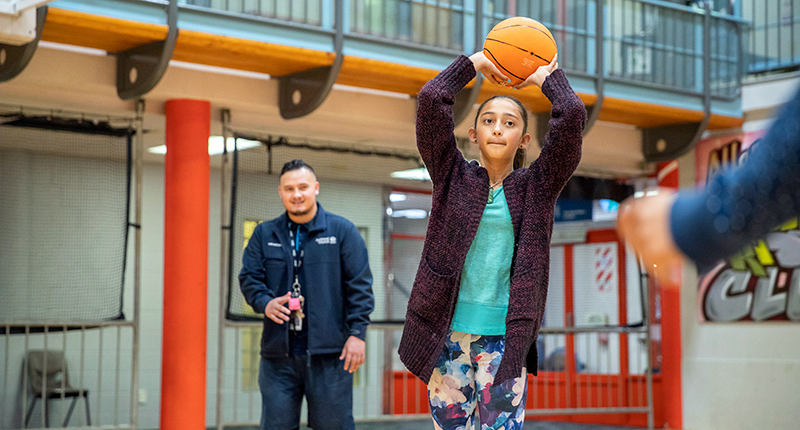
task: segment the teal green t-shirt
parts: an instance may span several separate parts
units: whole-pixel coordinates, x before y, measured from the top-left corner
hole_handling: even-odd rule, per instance
[[[513,255],[514,243],[513,226],[502,186],[493,191],[493,200],[485,208],[477,232],[466,257],[462,273],[459,293],[451,329],[477,335],[504,335],[510,287],[510,272]]]

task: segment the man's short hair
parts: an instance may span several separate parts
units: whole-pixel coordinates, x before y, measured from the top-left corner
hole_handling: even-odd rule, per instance
[[[316,176],[314,169],[307,163],[300,159],[294,159],[284,164],[280,176],[281,176],[287,172],[304,168],[306,168],[310,171]]]

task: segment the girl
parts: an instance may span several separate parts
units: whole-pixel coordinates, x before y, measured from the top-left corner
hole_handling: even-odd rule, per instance
[[[552,103],[551,121],[538,158],[527,168],[519,168],[531,138],[527,131],[527,111],[518,100],[503,96],[490,98],[481,105],[468,137],[480,148],[480,161],[467,162],[457,148],[451,107],[457,92],[479,73],[506,78],[480,51],[469,57],[461,56],[420,90],[417,119],[417,146],[433,181],[432,208],[422,256],[408,305],[406,321],[399,349],[400,358],[410,371],[427,384],[435,429],[472,428],[477,408],[482,429],[521,429],[524,417],[527,376],[524,360],[538,333],[544,311],[549,269],[549,248],[556,198],[580,161],[582,132],[587,112],[554,59],[516,88],[537,84]],[[528,361],[536,375],[536,350],[534,346]]]

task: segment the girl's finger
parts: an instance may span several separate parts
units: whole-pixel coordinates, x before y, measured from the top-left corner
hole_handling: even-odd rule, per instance
[[[502,82],[509,82],[509,78],[501,72],[499,68],[492,62],[487,58],[485,68],[496,78]]]

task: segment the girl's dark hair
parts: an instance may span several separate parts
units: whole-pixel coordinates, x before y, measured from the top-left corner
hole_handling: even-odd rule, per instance
[[[477,129],[477,120],[486,104],[492,100],[501,98],[509,100],[515,103],[519,109],[523,122],[523,129],[522,133],[523,137],[527,133],[528,121],[528,117],[527,110],[521,102],[515,98],[503,95],[495,95],[486,100],[480,105],[474,120],[473,128]],[[524,166],[526,159],[526,150],[523,148],[518,148],[513,161],[513,169],[515,170]]]

